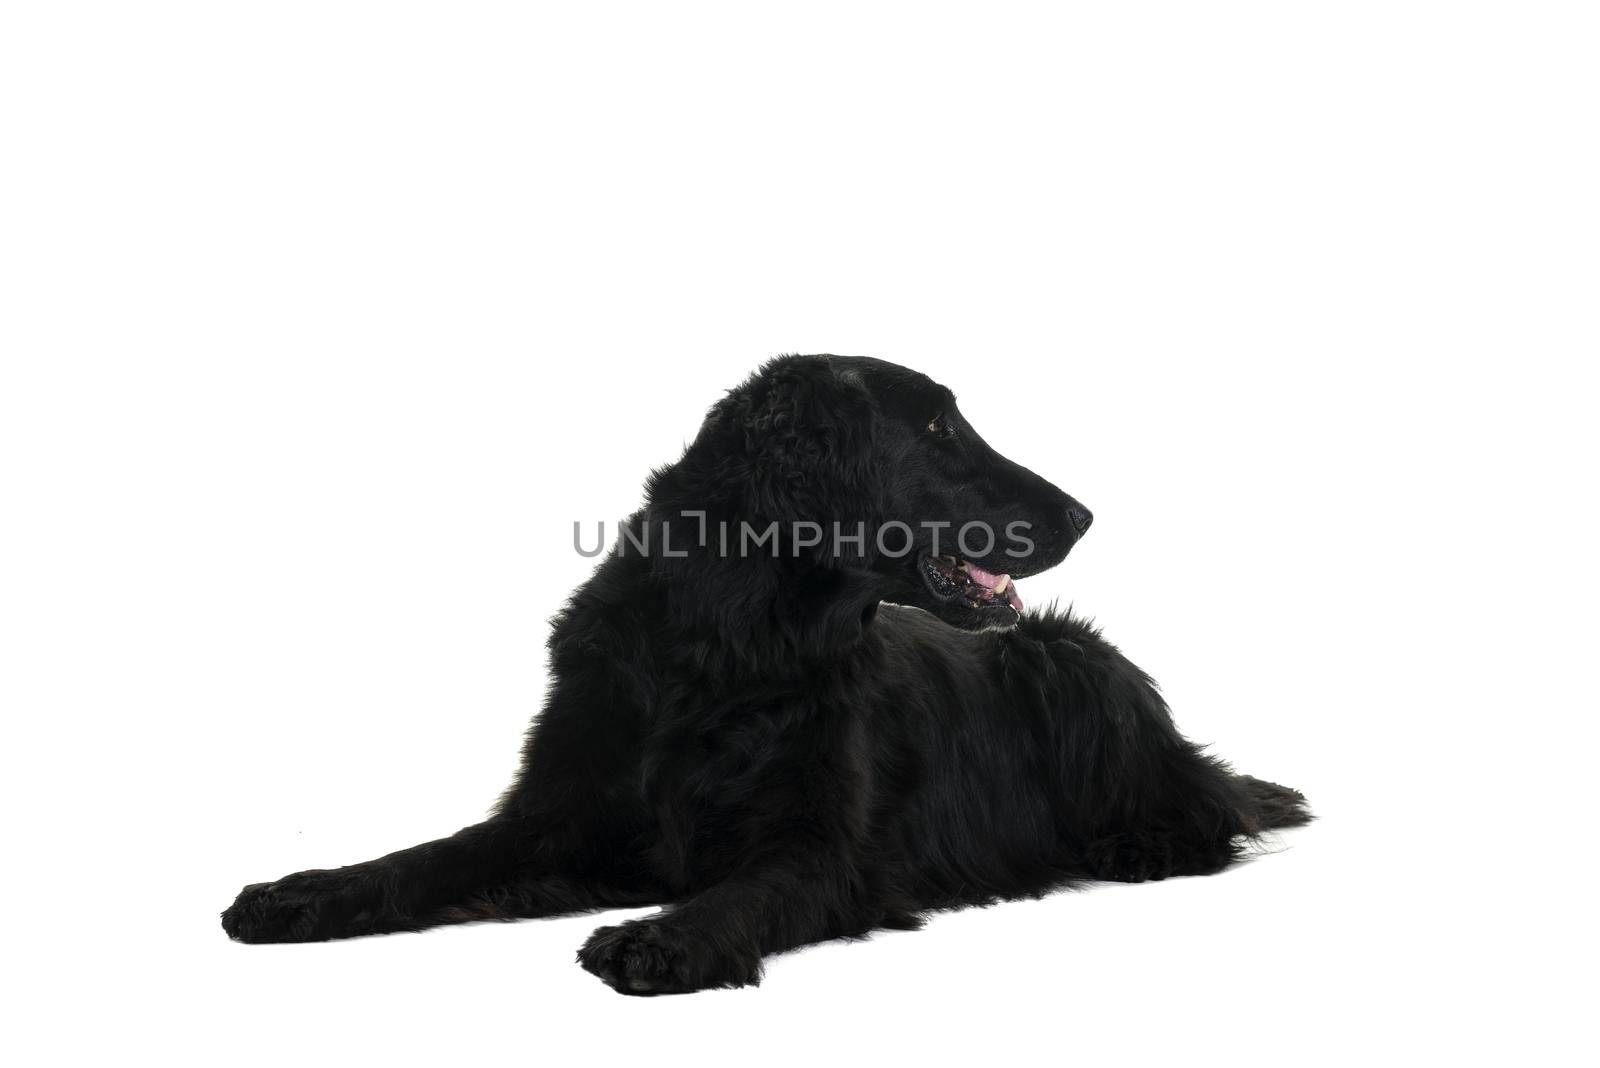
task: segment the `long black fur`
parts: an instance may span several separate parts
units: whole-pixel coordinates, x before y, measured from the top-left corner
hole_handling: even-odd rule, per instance
[[[1087,510],[1055,486],[995,453],[960,416],[948,391],[917,373],[872,359],[779,357],[718,403],[681,459],[649,479],[646,506],[626,523],[635,536],[671,523],[681,552],[687,512],[705,512],[707,526],[780,523],[779,555],[722,553],[714,535],[682,556],[629,550],[608,555],[555,619],[549,645],[552,677],[545,706],[528,732],[521,771],[489,819],[450,836],[361,864],[246,887],[222,917],[228,935],[245,942],[317,941],[484,919],[512,919],[654,903],[667,907],[649,917],[598,929],[578,953],[582,965],[622,993],[655,994],[758,983],[764,956],[816,941],[919,926],[925,911],[1037,894],[1092,878],[1132,881],[1218,872],[1239,858],[1248,838],[1311,818],[1299,792],[1235,773],[1180,736],[1152,681],[1091,627],[1069,615],[953,603],[934,594],[917,563],[932,548],[925,520],[963,524],[1028,522],[1035,552],[1019,562],[996,551],[971,563],[1023,577],[1059,563],[1090,522]],[[801,546],[787,523],[869,523],[865,544]],[[895,518],[918,530],[917,553],[900,558],[881,550],[870,533]]]

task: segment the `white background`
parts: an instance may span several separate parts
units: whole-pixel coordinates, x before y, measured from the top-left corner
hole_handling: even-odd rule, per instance
[[[0,19],[0,479],[0,680],[4,708],[6,1044],[15,1063],[935,1063],[1300,1064],[1431,1060],[1577,1063],[1592,1038],[1595,454],[1597,26],[1585,4],[767,5],[77,4],[7,4]],[[506,782],[543,683],[544,622],[591,566],[571,550],[571,523],[626,514],[649,468],[674,458],[709,404],[767,355],[789,351],[870,354],[915,366],[952,386],[989,441],[1089,504],[1096,527],[1064,566],[1022,586],[1029,601],[1071,600],[1162,682],[1183,729],[1247,771],[1305,789],[1321,821],[1224,876],[1090,890],[935,918],[927,930],[776,958],[761,989],[652,1000],[619,998],[572,962],[595,917],[462,928],[336,944],[256,947],[229,943],[215,919],[241,884],[375,856],[478,820]]]

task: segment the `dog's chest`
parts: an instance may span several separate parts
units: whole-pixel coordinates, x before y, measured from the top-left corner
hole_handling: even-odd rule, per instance
[[[812,691],[730,693],[713,700],[699,693],[684,707],[663,709],[643,760],[642,785],[658,831],[658,858],[667,876],[688,885],[723,877],[754,851],[781,847],[785,835],[855,837],[865,823],[866,765],[860,722],[847,714],[848,704],[832,699],[831,686]]]

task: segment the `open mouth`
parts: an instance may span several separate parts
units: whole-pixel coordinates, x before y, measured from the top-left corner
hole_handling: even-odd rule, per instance
[[[1010,576],[993,574],[957,557],[925,555],[920,560],[922,576],[930,591],[943,602],[961,604],[973,610],[1008,605],[1020,616],[1023,610],[1023,602]]]

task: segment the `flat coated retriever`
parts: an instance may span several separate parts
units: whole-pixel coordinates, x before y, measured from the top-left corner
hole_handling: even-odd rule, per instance
[[[1179,735],[1152,681],[1086,623],[1052,611],[1026,613],[1013,581],[1058,564],[1091,524],[1089,510],[1041,477],[995,453],[961,415],[949,390],[908,369],[868,358],[792,356],[775,359],[714,406],[684,456],[648,479],[646,503],[552,623],[548,698],[526,737],[521,771],[488,820],[448,837],[345,868],[309,871],[245,888],[222,916],[227,934],[246,943],[316,941],[458,923],[659,904],[662,912],[597,930],[577,954],[581,965],[624,994],[663,994],[758,983],[764,956],[817,941],[920,926],[924,912],[1041,893],[1086,879],[1133,881],[1218,872],[1239,858],[1249,837],[1311,818],[1299,792],[1232,772]]]

